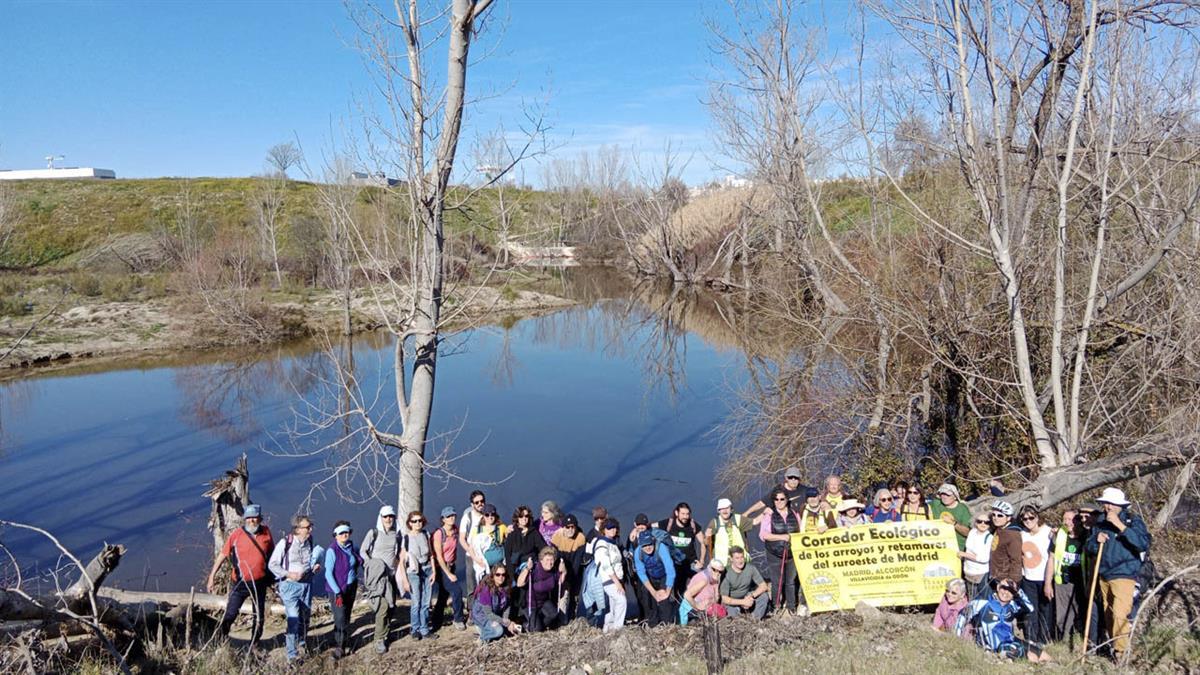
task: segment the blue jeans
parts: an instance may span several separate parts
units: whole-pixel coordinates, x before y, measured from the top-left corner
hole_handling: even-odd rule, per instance
[[[447,596],[453,609],[453,621],[459,623],[464,622],[462,580],[461,576],[457,582],[451,582],[445,574],[440,574],[437,579],[435,586],[435,595],[434,614],[440,626],[443,619]]]
[[[300,649],[304,648],[311,612],[312,591],[311,582],[302,582],[285,579],[278,584],[277,591],[284,606],[287,619],[287,626],[285,638],[287,656],[289,660],[298,658]]]
[[[408,572],[407,576],[411,590],[410,595],[410,633],[425,636],[431,634],[430,621],[430,603],[432,592],[432,566],[421,567],[417,573]]]
[[[498,621],[489,618],[489,613],[485,612],[483,607],[477,601],[472,608],[471,617],[472,621],[477,627],[479,631],[479,637],[481,641],[486,642],[498,639],[504,636],[505,632],[504,626]]]

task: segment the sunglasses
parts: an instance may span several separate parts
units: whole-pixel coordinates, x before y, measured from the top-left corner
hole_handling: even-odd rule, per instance
[[[424,522],[424,520],[422,519],[410,519],[412,520],[408,520],[409,524],[419,524]]]
[[[1037,520],[1037,516],[1031,515],[1027,515],[1023,517],[1022,518],[1023,521],[1035,521]]]
[[[495,578],[505,578],[507,573],[499,572],[498,573],[494,573],[493,576]]]
[[[978,519],[974,521],[977,524],[987,524],[989,521],[986,519]]]
[[[919,495],[922,493],[918,490],[909,490],[908,489],[907,494],[912,495]]]
[[[477,500],[472,500],[471,504],[476,505],[481,505],[485,503],[485,500],[481,499]]]
[[[776,497],[773,501],[780,502],[786,502],[788,498],[784,497]]]
[[[883,497],[878,501],[883,502],[892,502],[894,498],[890,497]]]

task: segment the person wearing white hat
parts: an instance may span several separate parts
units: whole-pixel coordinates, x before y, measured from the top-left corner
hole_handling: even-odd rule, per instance
[[[1099,578],[1099,596],[1107,633],[1112,637],[1114,654],[1117,660],[1128,650],[1130,634],[1129,617],[1132,610],[1137,579],[1150,546],[1150,536],[1142,519],[1128,511],[1130,503],[1120,489],[1108,486],[1097,500],[1104,512],[1095,524],[1085,549],[1097,561]]]
[[[705,539],[711,542],[711,548],[714,560],[719,560],[724,564],[728,564],[729,552],[731,548],[736,547],[746,548],[746,535],[753,527],[752,521],[740,514],[733,513],[731,500],[722,497],[717,503],[717,517],[710,521],[704,532]]]
[[[379,510],[375,527],[366,533],[359,551],[364,564],[364,578],[363,589],[365,596],[370,602],[375,618],[374,641],[377,654],[386,652],[391,615],[398,592],[396,584],[396,572],[400,547],[395,508],[384,504]]]
[[[870,520],[865,513],[865,505],[855,499],[846,499],[841,502],[837,508],[838,512],[837,521],[838,527],[849,527],[857,525],[868,524]]]

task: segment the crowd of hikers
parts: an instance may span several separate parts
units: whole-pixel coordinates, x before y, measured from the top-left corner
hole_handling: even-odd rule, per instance
[[[409,512],[401,523],[393,506],[381,506],[375,523],[357,543],[350,522],[336,521],[327,547],[313,541],[313,522],[307,515],[294,516],[290,533],[276,540],[263,521],[259,505],[246,505],[243,525],[230,534],[208,577],[210,591],[224,561],[232,563],[232,584],[220,630],[226,634],[247,599],[254,605],[251,645],[260,640],[268,589],[274,584],[287,616],[285,644],[289,662],[303,656],[314,593],[328,596],[333,617],[332,656],[340,659],[350,648],[350,615],[356,601],[368,601],[374,616],[374,649],[386,653],[396,599],[408,595],[411,640],[434,639],[447,623],[461,630],[473,623],[482,643],[520,633],[551,630],[579,618],[608,633],[633,622],[682,625],[702,617],[746,616],[759,621],[770,612],[805,612],[804,597],[793,562],[791,535],[875,523],[938,520],[954,525],[963,575],[950,581],[932,622],[935,629],[955,633],[1005,657],[1048,660],[1044,647],[1050,640],[1084,640],[1119,657],[1128,647],[1131,617],[1135,614],[1151,537],[1119,489],[1106,488],[1094,508],[1066,507],[1056,528],[1029,504],[1016,513],[996,483],[991,506],[973,513],[954,484],[941,484],[929,499],[918,484],[901,481],[869,491],[869,505],[849,495],[838,476],[828,476],[820,489],[801,485],[801,471],[789,467],[780,483],[739,514],[725,497],[716,502],[716,515],[702,527],[688,503],[678,503],[668,517],[656,521],[639,512],[627,529],[603,505],[592,508],[590,528],[549,500],[536,512],[524,504],[514,509],[507,524],[482,491],[475,490],[461,515],[452,505],[441,509],[438,523],[429,523],[420,511]],[[1094,616],[1085,622],[1091,592],[1096,596]]]

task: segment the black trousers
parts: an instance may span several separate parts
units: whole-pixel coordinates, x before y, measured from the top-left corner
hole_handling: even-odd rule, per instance
[[[265,577],[263,579],[248,581],[244,580],[236,582],[230,590],[224,615],[220,625],[220,633],[227,636],[245,601],[251,598],[254,614],[251,644],[256,644],[261,637],[264,625],[266,594],[269,584],[269,579]]]
[[[661,601],[656,600],[639,582],[639,584],[648,604],[643,614],[643,618],[649,626],[656,626],[662,624],[672,624],[677,623],[678,611],[678,605],[672,595]],[[657,590],[674,590],[666,586],[665,579],[657,580],[651,579],[650,584]]]
[[[560,625],[560,613],[556,602],[549,599],[539,604],[535,604],[532,608],[527,624],[527,630],[530,632],[539,632],[556,628]]]
[[[334,646],[344,650],[351,634],[351,613],[357,591],[357,581],[348,585],[341,594],[343,601],[342,607],[337,607],[336,598],[331,598],[331,607],[334,625],[333,634]]]

